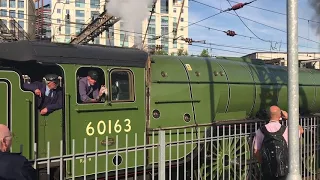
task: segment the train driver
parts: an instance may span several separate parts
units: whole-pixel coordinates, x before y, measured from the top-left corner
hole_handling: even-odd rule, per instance
[[[107,88],[103,85],[102,84],[99,91],[99,86],[97,83],[97,81],[99,77],[97,72],[93,70],[90,70],[87,76],[80,79],[79,81],[79,85],[78,87],[81,101],[84,103],[90,103],[99,102],[103,101],[103,95],[107,93]]]
[[[55,74],[49,74],[44,77],[44,81],[42,82],[36,82],[38,81],[29,84],[27,83],[24,84],[24,88],[32,91],[37,95],[38,99],[38,109],[40,109],[40,113],[41,115],[45,115],[62,108],[62,91],[59,89],[57,89],[59,82],[58,76]]]

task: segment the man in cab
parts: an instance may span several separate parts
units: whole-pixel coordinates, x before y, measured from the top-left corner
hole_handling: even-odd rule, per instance
[[[97,71],[91,70],[90,69],[87,76],[80,79],[79,82],[79,88],[78,86],[81,101],[84,103],[92,103],[104,101],[102,99],[103,95],[107,93],[107,88],[103,85],[102,84],[99,90],[99,86],[97,82],[99,78]]]
[[[58,90],[59,81],[58,76],[55,74],[49,74],[44,77],[44,81],[42,82],[38,82],[38,81],[30,83],[30,84],[26,83],[24,84],[24,88],[28,90],[33,91],[36,95],[38,99],[38,109],[40,110],[40,114],[42,115],[46,115],[51,113],[54,111],[62,108],[62,92],[59,88]]]

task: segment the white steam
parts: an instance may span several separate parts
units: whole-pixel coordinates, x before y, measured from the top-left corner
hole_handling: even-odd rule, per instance
[[[141,45],[144,32],[142,32],[142,22],[147,18],[150,16],[150,12],[148,8],[148,7],[152,5],[154,0],[110,0],[107,4],[107,13],[120,18],[123,22],[123,26],[121,30],[128,31],[130,32],[123,32],[126,33],[126,38],[132,38],[132,34],[134,33],[134,42],[136,46]]]

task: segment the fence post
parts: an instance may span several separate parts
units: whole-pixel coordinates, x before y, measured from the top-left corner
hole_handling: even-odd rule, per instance
[[[165,139],[165,131],[160,130],[159,133],[159,137],[158,135],[159,141],[159,147],[158,154],[159,160],[158,158],[159,163],[158,170],[159,180],[165,180],[165,148],[166,144]]]

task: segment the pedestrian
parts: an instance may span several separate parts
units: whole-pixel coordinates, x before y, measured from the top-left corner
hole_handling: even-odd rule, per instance
[[[10,153],[9,151],[12,144],[12,136],[10,131],[6,125],[0,124],[0,180],[33,180],[37,179],[37,176],[36,171],[24,156],[23,156],[19,153]]]
[[[288,159],[289,161],[288,152],[288,127],[281,125],[279,121],[283,119],[284,120],[288,120],[288,113],[282,110],[277,106],[271,106],[269,111],[270,119],[269,123],[261,127],[256,132],[254,139],[254,154],[258,160],[261,165],[262,180],[285,180],[288,173]],[[302,126],[299,126],[299,138],[303,132]]]
[[[47,74],[44,78],[44,82],[33,82],[29,84],[27,83],[24,84],[24,88],[28,90],[30,90],[34,92],[38,98],[38,108],[40,111],[40,115],[45,115],[49,114],[54,111],[62,108],[62,92],[61,90],[57,88],[59,84],[59,80],[57,75],[55,74]]]

